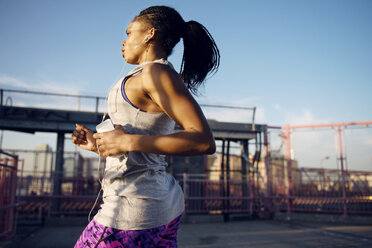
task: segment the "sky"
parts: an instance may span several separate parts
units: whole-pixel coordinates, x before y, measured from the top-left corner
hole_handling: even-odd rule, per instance
[[[67,0],[0,0],[0,88],[104,96],[119,75],[124,65],[120,50],[127,25],[141,10],[152,5],[167,5],[177,9],[186,21],[195,20],[203,24],[213,36],[220,50],[221,62],[218,72],[207,80],[196,99],[200,104],[214,104],[253,107],[257,108],[255,119],[257,123],[274,126],[344,122],[372,120],[371,96],[372,86],[372,0],[285,0],[185,1],[165,0],[161,1],[115,0],[106,1],[84,0],[77,1]],[[337,154],[334,129],[325,131],[309,130],[292,134],[294,154],[302,166],[318,167],[321,161],[323,167],[336,168]],[[349,168],[372,171],[372,128],[345,129],[344,140],[347,147]],[[39,143],[48,143],[55,148],[55,135],[42,133],[26,134],[4,131],[2,147],[32,149]],[[207,118],[221,121],[252,122],[252,111],[245,110],[203,108]],[[56,105],[76,109],[78,104],[75,100],[56,99],[34,99],[33,104],[42,107]],[[169,59],[179,70],[183,47],[180,42]],[[13,105],[30,105],[25,96],[12,96]],[[281,141],[276,130],[271,135],[272,149],[279,149]],[[84,102],[79,107],[94,109],[94,103]],[[131,70],[131,65],[125,65],[124,72]]]

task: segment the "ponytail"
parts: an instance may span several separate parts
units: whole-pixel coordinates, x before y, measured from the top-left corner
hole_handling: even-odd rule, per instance
[[[139,21],[143,21],[155,28],[156,32],[158,32],[162,40],[161,45],[169,57],[174,47],[183,37],[184,48],[184,52],[181,65],[180,74],[185,84],[190,91],[195,94],[198,88],[203,82],[209,73],[217,71],[220,63],[220,56],[219,51],[215,42],[211,35],[205,27],[196,21],[185,22],[181,16],[175,9],[165,6],[152,6],[140,12],[140,13],[135,19]]]
[[[191,92],[196,93],[198,88],[203,82],[208,74],[217,71],[220,63],[220,56],[218,48],[213,38],[206,28],[201,24],[195,21],[190,21],[185,23],[185,27],[183,35],[184,51],[181,67],[181,71],[180,73],[187,87]]]

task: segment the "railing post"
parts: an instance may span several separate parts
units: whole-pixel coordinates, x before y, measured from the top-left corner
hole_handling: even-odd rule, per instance
[[[183,173],[183,185],[184,197],[186,201],[188,197],[188,191],[187,187],[188,175],[187,173]]]
[[[96,113],[98,113],[99,103],[99,97],[96,97]]]
[[[253,131],[257,130],[255,128],[255,121],[256,107],[253,107],[252,122],[252,131]]]
[[[53,211],[55,212],[59,211],[60,207],[60,200],[59,196],[61,195],[61,187],[63,174],[64,154],[64,137],[65,133],[63,132],[58,132],[57,139],[56,161],[55,163],[54,178],[53,195],[54,199],[53,204]]]
[[[230,140],[227,140],[227,145],[226,164],[226,192],[225,197],[226,195],[225,203],[226,201],[224,212],[224,222],[228,222],[229,221],[230,203]]]
[[[3,105],[3,89],[0,89],[0,107],[4,106]]]
[[[266,209],[270,212],[272,211],[272,206],[273,202],[271,197],[272,195],[272,188],[271,181],[272,179],[270,173],[270,155],[268,137],[268,129],[267,125],[265,125],[264,134],[264,154],[266,181],[266,194],[267,200],[266,198],[265,205]]]
[[[343,162],[344,159],[343,154],[342,136],[341,131],[341,127],[339,124],[337,128],[338,132],[339,143],[340,161],[341,173],[342,183],[342,187],[343,205],[343,215],[347,216],[347,206],[346,197],[347,199],[346,191],[346,187],[345,174]]]
[[[3,169],[0,172],[1,172],[0,175],[0,207],[2,207],[4,202],[4,197],[5,193],[4,193],[7,187],[6,186],[6,167],[5,167],[8,163],[8,158],[3,158],[0,162],[1,164],[5,165]]]
[[[241,141],[240,147],[241,145],[241,158],[242,178],[242,194],[245,199],[243,201],[243,209],[246,210],[248,209],[249,202],[250,202],[247,198],[249,197],[249,193],[247,181],[247,167],[249,171],[248,150],[248,141],[247,140]]]
[[[9,191],[10,195],[10,204],[8,204],[12,206],[15,204],[17,184],[17,180],[18,160],[18,156],[14,156],[12,161],[13,165],[12,163],[13,168],[11,169],[10,178],[10,187]],[[9,227],[9,232],[12,232],[13,229],[14,231],[16,227],[16,223],[14,221],[13,223],[16,209],[15,208],[11,208],[9,211],[9,217],[10,223],[8,229]]]
[[[80,111],[81,97],[81,96],[76,97],[78,98],[77,109],[77,111]]]
[[[292,206],[293,208],[292,199],[293,201],[292,197],[293,189],[292,178],[291,153],[290,134],[290,128],[287,124],[283,127],[285,130],[286,152],[286,164],[285,162],[286,168],[286,174],[287,172],[286,178],[287,184],[286,182],[287,190],[287,195],[288,199],[287,204],[287,212],[290,213],[292,212]]]

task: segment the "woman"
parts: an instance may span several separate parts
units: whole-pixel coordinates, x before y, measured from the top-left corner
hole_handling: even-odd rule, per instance
[[[103,205],[81,235],[74,247],[177,247],[177,231],[184,209],[184,201],[181,188],[172,176],[165,172],[166,163],[163,155],[193,155],[214,153],[216,148],[212,133],[199,106],[190,93],[195,92],[210,72],[217,70],[220,58],[218,48],[208,31],[200,24],[194,21],[185,22],[176,10],[165,6],[153,6],[142,11],[129,25],[126,32],[128,36],[122,45],[122,54],[127,63],[140,65],[115,85],[108,95],[108,113],[115,126],[113,131],[93,134],[91,130],[77,123],[72,142],[84,149],[96,152],[106,158],[105,174],[102,182],[103,194]],[[180,74],[177,73],[167,59],[175,45],[182,39],[184,43],[184,52]],[[183,131],[174,133],[173,130],[176,122],[182,127]]]

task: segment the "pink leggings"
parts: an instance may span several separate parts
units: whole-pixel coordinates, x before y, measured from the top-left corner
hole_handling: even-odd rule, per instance
[[[177,231],[182,218],[182,214],[167,224],[162,226],[149,229],[139,230],[121,230],[107,227],[100,224],[93,219],[84,230],[74,247],[75,248],[87,248],[85,247],[94,248],[102,247],[113,248],[119,248],[123,247],[128,248],[135,248],[139,247],[144,248],[152,248],[156,247],[173,248],[177,248]]]

